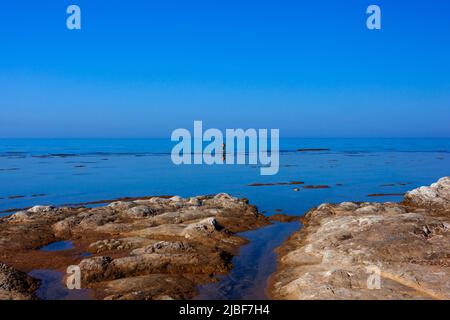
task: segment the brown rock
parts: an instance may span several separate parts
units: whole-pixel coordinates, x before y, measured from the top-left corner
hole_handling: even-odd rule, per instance
[[[96,208],[70,207],[59,208],[38,206],[17,213],[9,217],[0,219],[0,245],[1,259],[12,266],[28,271],[36,269],[52,269],[65,272],[69,265],[77,265],[81,268],[82,287],[92,289],[95,297],[113,299],[179,299],[193,296],[198,284],[214,280],[214,275],[227,273],[231,268],[231,259],[246,240],[234,234],[235,232],[246,231],[269,224],[269,220],[258,213],[256,207],[248,204],[248,200],[235,198],[223,193],[213,196],[202,196],[186,199],[179,197],[149,197],[141,199],[125,198],[105,206]],[[57,252],[42,252],[39,248],[52,242],[71,239],[74,249]],[[92,257],[82,259],[85,252],[93,253]]]
[[[25,273],[18,271],[13,268],[2,263],[0,263],[0,300],[32,300],[36,299],[35,292],[39,286],[39,281],[32,278]]]

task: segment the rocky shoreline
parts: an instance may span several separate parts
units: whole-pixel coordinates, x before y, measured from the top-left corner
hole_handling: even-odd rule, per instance
[[[272,298],[293,300],[302,299],[450,299],[450,177],[445,177],[428,187],[422,187],[411,191],[406,194],[402,203],[360,203],[345,202],[340,204],[323,204],[309,211],[302,220],[304,226],[290,237],[278,250],[278,269],[271,279],[269,289]]]
[[[147,197],[141,199],[127,198],[94,208],[37,206],[0,219],[0,299],[36,299],[40,281],[27,274],[35,270],[54,270],[65,274],[67,266],[79,266],[81,273],[81,287],[89,289],[90,298],[138,300],[149,299],[189,299],[195,296],[198,285],[217,281],[217,275],[228,273],[232,267],[231,259],[247,241],[235,233],[256,229],[268,225],[271,221],[290,222],[299,218],[278,213],[267,218],[245,199],[239,199],[223,193],[216,195],[191,197],[186,199],[176,196]],[[323,204],[309,211],[302,220],[304,226],[296,232],[278,249],[278,268],[270,280],[268,291],[273,299],[450,299],[450,177],[445,177],[429,187],[423,187],[407,192],[402,203],[359,203]],[[60,241],[70,241],[74,248],[58,251],[40,250],[46,246]],[[379,286],[369,287],[373,282],[375,276],[379,276]]]
[[[213,196],[201,196],[184,199],[180,197],[152,197],[140,200],[114,202],[106,206],[93,208],[37,206],[0,219],[0,261],[4,267],[0,268],[0,299],[34,299],[39,282],[23,273],[39,269],[57,270],[65,273],[68,266],[75,265],[80,267],[82,288],[90,288],[95,299],[188,299],[194,296],[198,284],[216,281],[215,275],[227,273],[232,267],[231,260],[246,241],[235,233],[254,229],[270,224],[269,220],[258,212],[255,206],[250,205],[246,199],[238,199],[223,193]],[[39,249],[48,244],[69,239],[74,245],[74,249],[55,252],[47,252]]]

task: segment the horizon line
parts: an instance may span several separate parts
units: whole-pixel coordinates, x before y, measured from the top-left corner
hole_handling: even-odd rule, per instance
[[[155,139],[166,140],[166,139],[170,141],[170,137],[152,136],[154,137],[0,137],[0,140],[148,140]],[[312,137],[290,136],[280,137],[280,140],[285,139],[450,139],[450,136],[415,136],[417,137],[409,136],[347,136],[343,136],[331,137],[333,136],[323,137],[318,136]]]

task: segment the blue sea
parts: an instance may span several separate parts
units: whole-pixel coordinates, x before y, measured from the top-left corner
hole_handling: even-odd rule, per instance
[[[226,192],[238,197],[246,197],[261,210],[270,214],[276,209],[282,209],[286,214],[301,215],[310,208],[324,202],[359,201],[375,200],[368,194],[381,193],[398,194],[422,185],[427,185],[441,177],[450,174],[450,139],[281,139],[280,144],[280,172],[273,176],[261,176],[259,167],[251,165],[175,165],[171,163],[170,153],[174,143],[167,139],[132,140],[0,140],[0,211],[42,204],[58,205],[84,202],[128,196],[135,197],[150,195],[173,195],[188,196]],[[330,189],[302,189],[298,192],[293,191],[294,186],[249,187],[253,183],[300,181],[308,185],[329,185]],[[376,197],[376,201],[399,201],[401,196]],[[330,149],[328,151],[295,152],[296,150],[310,148]]]
[[[260,176],[260,167],[253,165],[174,165],[171,160],[170,153],[174,143],[167,139],[101,140],[65,139],[41,140],[37,139],[19,140],[0,140],[0,215],[8,215],[7,210],[25,208],[35,205],[55,205],[72,204],[124,197],[136,197],[154,195],[179,195],[184,197],[225,192],[238,197],[245,197],[268,216],[278,212],[300,216],[313,207],[325,202],[336,203],[347,201],[400,201],[404,192],[423,185],[428,185],[441,177],[450,175],[450,139],[292,139],[280,140],[280,169],[278,174],[273,176]],[[220,298],[264,298],[264,288],[268,275],[275,269],[275,256],[272,250],[300,227],[299,223],[282,224],[278,223],[266,228],[243,234],[251,240],[250,244],[242,248],[240,256],[235,259],[233,272],[218,284],[202,287],[201,297]],[[276,183],[302,180],[307,185],[328,185],[323,189],[305,189],[300,185],[248,186],[254,183]],[[298,149],[324,149],[328,150],[299,152]],[[375,198],[368,195],[378,194]]]

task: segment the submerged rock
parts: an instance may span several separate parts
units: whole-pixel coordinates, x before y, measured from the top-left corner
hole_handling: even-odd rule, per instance
[[[428,187],[424,187],[408,192],[403,203],[354,203],[346,202],[336,205],[324,204],[308,212],[303,219],[304,227],[293,235],[278,249],[279,255],[278,270],[272,278],[270,288],[272,296],[277,299],[450,299],[450,204],[449,200],[450,188],[448,177]]]

